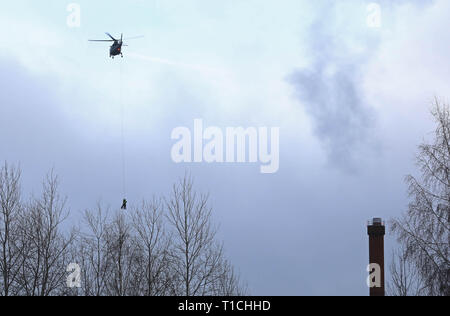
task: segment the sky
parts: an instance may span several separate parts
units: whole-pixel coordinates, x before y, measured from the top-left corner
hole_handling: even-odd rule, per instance
[[[377,1],[375,8],[370,1],[242,0],[216,1],[206,0],[58,1],[54,0],[34,1],[17,0],[2,3],[0,14],[0,74],[0,160],[20,165],[23,172],[23,191],[38,195],[42,179],[51,168],[60,176],[62,194],[67,195],[73,218],[98,202],[118,208],[125,192],[130,205],[169,192],[172,184],[188,171],[194,178],[197,191],[209,192],[215,221],[220,227],[218,238],[224,242],[226,253],[255,295],[367,295],[366,276],[368,253],[367,220],[377,216],[388,220],[405,212],[408,200],[404,178],[407,174],[419,175],[414,162],[417,146],[432,135],[433,123],[428,112],[434,96],[447,100],[450,96],[449,32],[450,2],[445,0],[423,1]],[[206,127],[277,127],[280,131],[278,173],[262,174],[258,163],[176,163],[171,159],[172,131],[181,126],[194,130],[194,119],[201,119]],[[87,39],[105,39],[104,32],[127,37],[143,35],[141,39],[129,40],[123,50],[124,58],[109,59],[108,43],[91,43]],[[80,27],[68,23],[68,6],[74,2],[80,9]],[[394,236],[386,236],[386,263],[390,262],[390,251],[396,246]],[[122,143],[125,149],[125,185],[123,189]]]

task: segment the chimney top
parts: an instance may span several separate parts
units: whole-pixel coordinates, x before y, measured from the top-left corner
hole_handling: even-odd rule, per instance
[[[373,219],[368,221],[368,226],[384,226],[384,220],[383,222],[382,218],[373,218]]]
[[[373,220],[373,224],[377,224],[381,225],[382,223],[382,219],[380,218],[374,218]]]

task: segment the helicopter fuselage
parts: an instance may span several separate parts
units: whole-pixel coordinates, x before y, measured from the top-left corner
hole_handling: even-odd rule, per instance
[[[111,39],[104,40],[94,39],[96,40],[91,39],[88,41],[93,42],[112,42],[112,44],[110,47],[109,54],[110,52],[110,57],[114,59],[115,56],[119,55],[123,57],[122,51],[122,47],[127,45],[123,43],[123,34],[121,34],[120,39],[118,39],[114,38],[111,34],[107,33],[104,33]],[[138,37],[133,37],[136,38],[140,38]]]
[[[119,55],[123,56],[122,55],[122,43],[120,43],[117,41],[115,41],[110,48],[110,57],[114,58],[112,57]]]

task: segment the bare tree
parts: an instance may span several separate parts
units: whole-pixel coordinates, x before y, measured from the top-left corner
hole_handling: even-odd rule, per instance
[[[48,296],[53,295],[118,296],[142,295],[150,296],[187,295],[242,295],[246,291],[230,263],[224,259],[222,245],[216,241],[216,229],[212,224],[207,195],[197,195],[192,188],[192,180],[187,177],[174,186],[173,193],[169,199],[155,199],[149,203],[144,201],[140,207],[129,208],[129,212],[118,211],[111,217],[109,211],[99,204],[94,211],[86,210],[79,229],[66,224],[70,212],[66,207],[66,199],[59,194],[57,177],[51,172],[44,181],[42,194],[36,198],[32,198],[26,203],[21,203],[20,186],[20,169],[5,165],[0,172],[0,295]],[[81,268],[81,288],[69,288],[67,283],[69,275],[66,269],[74,263]]]
[[[392,220],[392,230],[397,236],[399,241],[405,249],[405,258],[414,264],[424,284],[424,295],[450,295],[449,229],[450,215],[450,110],[448,104],[442,104],[436,99],[432,109],[432,114],[437,125],[433,142],[420,145],[417,163],[422,173],[420,179],[412,176],[407,176],[406,181],[409,187],[409,194],[412,200],[409,205],[408,211],[401,218]]]
[[[145,202],[138,208],[133,209],[132,218],[132,223],[136,236],[137,244],[140,249],[143,261],[141,265],[142,270],[141,274],[144,281],[141,285],[139,292],[145,296],[157,296],[168,295],[171,293],[172,275],[170,272],[171,239],[167,232],[164,224],[163,205],[161,200],[154,199],[152,203]]]
[[[110,275],[110,269],[111,263],[107,237],[107,232],[109,216],[109,211],[103,207],[99,202],[94,212],[89,210],[85,211],[83,219],[84,229],[80,233],[76,249],[75,262],[79,262],[82,268],[81,273],[82,276],[81,281],[83,295],[88,296],[99,296],[106,295],[107,291],[107,285]]]
[[[17,277],[20,270],[19,268],[23,259],[23,247],[19,235],[19,222],[22,210],[20,182],[21,172],[19,168],[9,167],[6,162],[0,170],[0,261],[0,272],[1,276],[0,285],[0,296],[7,296],[17,294],[18,289],[16,285]]]
[[[138,295],[139,281],[140,281],[139,268],[142,262],[142,258],[137,245],[136,239],[133,235],[132,228],[127,216],[123,213],[117,212],[107,230],[108,251],[110,259],[110,279],[108,283],[108,295],[117,296],[130,296]]]
[[[174,235],[174,252],[175,268],[176,274],[180,282],[180,294],[187,296],[200,296],[213,294],[214,290],[214,285],[218,280],[223,263],[222,250],[222,246],[215,241],[216,233],[216,229],[211,222],[211,209],[208,205],[208,195],[198,195],[193,189],[193,184],[191,178],[187,176],[173,187],[172,196],[166,202],[168,210],[167,218],[173,229]]]
[[[26,211],[21,219],[21,230],[22,244],[26,246],[24,253],[24,260],[20,267],[19,284],[24,294],[30,296],[39,296],[60,295],[64,293],[66,289],[66,273],[65,268],[69,264],[70,256],[70,247],[75,237],[75,232],[71,231],[67,234],[63,233],[62,223],[66,220],[69,214],[65,207],[66,199],[61,197],[58,192],[58,182],[57,177],[50,173],[44,182],[42,196],[31,200],[26,207]]]
[[[221,268],[217,277],[213,285],[213,295],[218,296],[244,296],[248,295],[248,290],[246,285],[242,284],[242,282],[239,275],[229,261],[225,260],[222,263]]]
[[[398,249],[393,251],[392,260],[390,266],[391,280],[387,285],[387,293],[391,296],[423,296],[425,293],[425,289],[421,274],[414,262],[409,257],[409,252],[402,246]]]

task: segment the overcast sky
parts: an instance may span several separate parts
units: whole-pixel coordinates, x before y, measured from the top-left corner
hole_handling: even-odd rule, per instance
[[[450,1],[381,1],[381,28],[372,28],[367,25],[369,1],[357,0],[345,1],[250,0],[78,1],[81,11],[81,27],[68,27],[67,22],[69,1],[31,1],[17,0],[2,3],[0,21],[0,160],[22,165],[25,193],[38,193],[42,177],[53,167],[60,178],[62,191],[68,198],[73,217],[99,200],[112,207],[119,207],[122,199],[121,104],[125,106],[126,194],[130,204],[168,192],[172,184],[187,171],[195,178],[196,188],[211,195],[211,203],[228,256],[248,283],[253,295],[367,295],[366,268],[368,262],[368,240],[365,221],[373,217],[393,218],[405,210],[408,202],[403,178],[407,173],[418,174],[413,162],[417,145],[429,136],[433,128],[428,109],[434,96],[449,100]],[[194,119],[200,118],[205,126],[280,127],[280,170],[274,174],[260,174],[258,164],[176,164],[171,160],[172,130],[179,126],[193,127]],[[127,36],[145,35],[143,39],[129,40],[122,59],[109,59],[108,43],[88,43],[89,38],[105,39],[104,32]],[[387,262],[395,240],[387,236]]]

